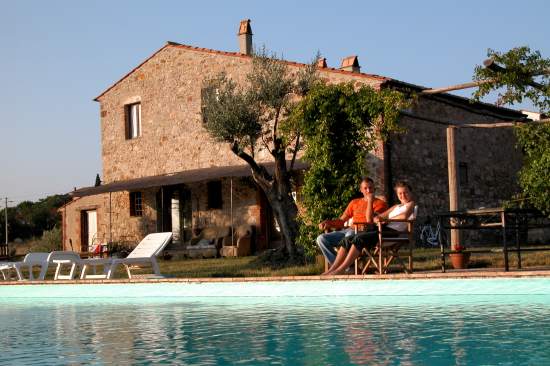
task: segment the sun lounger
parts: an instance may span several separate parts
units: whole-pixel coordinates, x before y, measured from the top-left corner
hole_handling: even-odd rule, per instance
[[[129,278],[132,278],[131,270],[131,266],[138,265],[151,265],[154,275],[161,276],[160,270],[156,258],[170,241],[172,237],[172,232],[165,232],[163,233],[156,233],[147,235],[134,249],[126,258],[92,259],[84,259],[79,262],[82,266],[81,279],[109,279],[113,278],[117,265],[124,265],[126,269]],[[103,273],[97,274],[97,266],[103,266]],[[94,270],[94,274],[87,274],[91,266]]]
[[[11,278],[11,270],[15,271],[18,279],[20,281],[25,279],[23,272],[24,268],[28,269],[28,280],[34,280],[33,267],[40,266],[40,271],[39,275],[37,279],[44,280],[46,273],[48,265],[48,257],[49,253],[35,252],[37,253],[29,253],[24,257],[23,261],[17,262],[10,262],[4,263],[0,265],[0,272],[2,272],[2,275],[5,280]]]
[[[54,251],[50,253],[39,252],[27,254],[21,262],[8,262],[0,264],[0,271],[4,280],[8,280],[11,279],[11,270],[15,271],[18,280],[21,281],[26,279],[24,269],[27,269],[28,273],[28,280],[35,280],[33,270],[34,267],[39,266],[41,270],[36,280],[44,280],[49,266],[51,264],[57,264],[57,261],[70,261],[72,265],[70,276],[62,275],[59,272],[60,269],[59,264],[54,276],[54,280],[61,279],[73,279],[76,268],[80,263],[80,257],[77,252],[67,251]]]
[[[82,261],[79,254],[77,252],[69,251],[55,251],[50,253],[48,259],[48,263],[56,264],[56,270],[54,276],[54,280],[74,280],[76,273],[78,267],[82,267]],[[69,265],[70,269],[68,274],[62,274],[63,265]]]
[[[0,262],[0,272],[2,275],[3,280],[7,280],[11,279],[11,270],[15,268],[13,268],[13,263],[9,262]]]

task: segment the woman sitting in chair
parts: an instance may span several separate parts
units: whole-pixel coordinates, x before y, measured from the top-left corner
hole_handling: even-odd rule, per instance
[[[364,231],[358,233],[352,237],[342,240],[340,249],[339,249],[335,260],[331,267],[321,275],[335,275],[340,274],[352,265],[357,257],[359,257],[364,248],[373,248],[378,243],[378,232],[376,228]],[[400,203],[393,206],[383,213],[371,219],[376,223],[394,219],[394,220],[409,219],[413,213],[415,204],[412,198],[412,188],[408,183],[400,181],[395,184],[394,188]],[[382,236],[394,237],[396,233],[407,231],[407,222],[391,222],[383,226]]]

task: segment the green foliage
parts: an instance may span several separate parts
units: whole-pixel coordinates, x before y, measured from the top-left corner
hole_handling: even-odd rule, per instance
[[[259,120],[259,107],[253,96],[250,92],[238,88],[235,82],[228,78],[222,73],[211,79],[206,82],[202,90],[202,100],[203,106],[202,110],[204,125],[207,131],[220,142],[236,142],[241,146],[248,146],[253,148],[254,142],[258,139],[262,129]]]
[[[279,123],[287,118],[295,103],[292,98],[296,95],[304,95],[317,79],[316,70],[313,66],[315,62],[295,73],[290,72],[287,65],[274,54],[271,54],[263,47],[254,56],[252,60],[252,69],[247,75],[247,83],[238,86],[236,82],[229,78],[223,73],[205,81],[202,90],[202,110],[204,125],[208,132],[219,141],[236,144],[239,151],[246,151],[253,156],[258,150],[265,149],[273,151],[273,138],[284,144],[279,148],[283,150],[294,141],[283,137],[279,130]]]
[[[550,112],[550,59],[543,58],[539,51],[531,51],[529,47],[517,47],[505,53],[500,53],[493,50],[488,50],[488,56],[497,64],[505,68],[499,71],[477,66],[474,75],[474,80],[490,80],[490,83],[482,84],[473,96],[478,99],[497,89],[506,88],[499,95],[499,102],[513,104],[527,98],[544,113]],[[521,197],[546,214],[550,216],[550,123],[531,123],[515,128],[519,146],[523,149],[525,156],[524,165],[519,175],[519,182],[522,189]]]
[[[317,80],[316,59],[309,67],[302,67],[296,72],[292,72],[286,63],[264,49],[257,51],[252,59],[251,69],[246,78],[246,82],[238,84],[224,74],[220,74],[213,78],[205,81],[202,88],[202,110],[204,125],[209,134],[219,141],[231,143],[231,151],[250,165],[253,173],[253,178],[259,188],[263,190],[281,228],[286,251],[290,259],[300,254],[296,252],[295,240],[298,230],[296,221],[297,207],[291,195],[292,164],[287,164],[287,152],[297,153],[300,148],[300,133],[294,130],[289,135],[281,126],[287,125],[287,120],[297,102],[298,97],[303,96]],[[272,174],[254,159],[259,150],[267,150],[271,155],[275,163],[275,170]]]
[[[524,165],[520,171],[519,180],[525,198],[538,209],[550,217],[550,123],[530,123],[516,128],[516,134],[519,144],[523,150],[525,156]]]
[[[526,98],[532,101],[533,104],[539,108],[541,113],[546,113],[550,112],[550,59],[546,59],[542,57],[539,51],[532,52],[529,47],[520,47],[512,49],[505,53],[501,53],[490,49],[488,51],[488,57],[492,59],[499,65],[505,68],[505,71],[497,71],[481,66],[476,66],[474,73],[474,81],[491,80],[492,82],[480,85],[478,89],[474,94],[474,99],[478,100],[488,94],[492,91],[504,88],[499,94],[498,104],[509,104],[520,103]],[[540,87],[535,87],[533,82],[538,83]]]
[[[62,250],[62,233],[61,228],[57,226],[49,230],[44,231],[41,238],[36,244],[32,245],[31,250],[33,252],[49,252],[58,250]]]
[[[40,200],[36,202],[26,201],[20,203],[15,207],[8,207],[9,239],[12,240],[16,238],[27,239],[33,237],[40,237],[45,230],[52,230],[60,221],[60,216],[56,210],[71,199],[66,195],[52,195]],[[0,213],[0,225],[2,229],[0,232],[0,241],[4,242],[5,238],[4,221],[4,209]]]
[[[293,128],[299,130],[304,138],[305,152],[303,158],[311,164],[305,175],[301,195],[306,210],[301,217],[300,235],[297,241],[310,256],[315,252],[315,238],[319,233],[316,224],[325,219],[339,217],[352,197],[357,193],[359,180],[367,173],[365,164],[367,155],[374,147],[379,138],[385,139],[390,133],[400,131],[398,124],[399,110],[408,106],[403,95],[399,92],[388,90],[377,91],[365,85],[357,89],[351,84],[328,85],[317,84],[307,95],[296,109],[291,120]]]

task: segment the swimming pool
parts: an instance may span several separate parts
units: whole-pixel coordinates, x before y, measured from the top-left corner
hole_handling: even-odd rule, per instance
[[[171,364],[206,365],[345,365],[349,364],[474,365],[484,364],[519,365],[550,365],[550,278],[503,279],[262,282],[59,285],[0,286],[0,319],[3,335],[0,339],[1,363],[54,365],[63,364]]]

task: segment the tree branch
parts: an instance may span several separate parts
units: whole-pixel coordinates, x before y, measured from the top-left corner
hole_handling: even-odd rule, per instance
[[[248,154],[239,148],[238,142],[233,142],[231,146],[231,151],[247,163],[251,167],[254,177],[257,178],[259,184],[264,184],[267,188],[271,186],[272,177],[263,166],[257,164],[257,162]]]
[[[291,161],[289,170],[291,171],[293,170],[297,154],[299,148],[300,140],[300,132],[297,132],[296,142],[295,145],[292,158]]]
[[[276,110],[275,120],[274,123],[272,133],[272,138],[275,144],[275,142],[277,137],[277,133],[278,123],[280,112],[280,108],[279,106]]]

